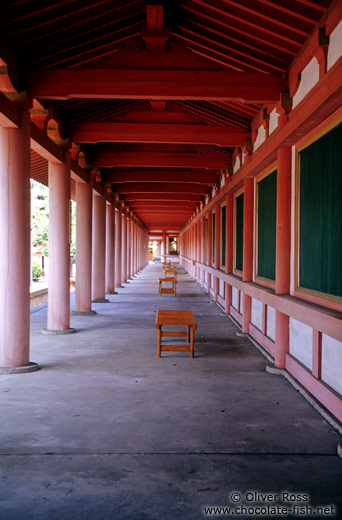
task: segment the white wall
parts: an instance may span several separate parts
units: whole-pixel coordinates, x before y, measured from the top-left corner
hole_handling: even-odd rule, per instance
[[[237,311],[238,307],[238,303],[239,291],[235,288],[233,286],[232,291],[232,305]]]
[[[319,65],[317,59],[314,57],[303,70],[301,74],[301,79],[300,84],[293,98],[293,108],[299,104],[303,99],[310,91],[319,80]]]

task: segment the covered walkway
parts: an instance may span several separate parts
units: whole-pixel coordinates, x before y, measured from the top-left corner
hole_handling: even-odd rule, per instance
[[[206,518],[202,509],[206,506],[266,505],[261,499],[256,503],[246,501],[246,493],[253,490],[281,495],[283,491],[309,495],[308,501],[296,503],[301,506],[332,505],[342,511],[341,485],[342,465],[336,453],[339,436],[333,429],[284,378],[265,372],[267,361],[245,337],[237,335],[238,330],[229,318],[179,265],[178,296],[158,296],[157,278],[162,272],[160,264],[148,266],[114,295],[108,295],[109,303],[94,303],[97,314],[92,316],[73,316],[70,323],[79,333],[65,336],[42,336],[39,332],[46,324],[46,306],[38,307],[31,315],[31,358],[44,369],[30,374],[2,376],[0,382],[3,421],[0,436],[0,520],[15,520],[29,517],[35,520],[86,519],[192,520]],[[198,323],[196,334],[195,359],[191,360],[187,353],[164,353],[161,360],[157,358],[155,316],[157,308],[192,310]],[[241,492],[242,501],[234,505],[230,498],[233,491]]]

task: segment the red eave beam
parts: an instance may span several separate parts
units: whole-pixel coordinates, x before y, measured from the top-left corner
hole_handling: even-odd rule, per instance
[[[81,143],[116,142],[162,143],[197,144],[208,144],[220,146],[236,147],[245,145],[246,140],[250,137],[250,133],[235,127],[199,125],[175,124],[127,123],[103,123],[92,122],[90,123],[81,123],[70,126],[70,135],[71,141]]]
[[[280,92],[288,89],[287,80],[268,74],[251,72],[221,71],[194,71],[148,70],[104,69],[86,69],[82,70],[64,69],[45,69],[33,72],[29,81],[29,92],[34,97],[40,99],[64,100],[74,98],[118,99],[187,100],[197,100],[220,101],[237,100],[250,103],[270,103],[279,101]]]

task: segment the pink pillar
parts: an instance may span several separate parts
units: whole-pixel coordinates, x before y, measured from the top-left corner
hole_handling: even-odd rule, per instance
[[[233,273],[233,220],[234,198],[230,192],[226,197],[226,260],[225,273]],[[226,282],[225,287],[225,312],[230,314],[230,308],[232,304],[232,286]]]
[[[162,262],[165,262],[166,258],[166,237],[165,233],[163,233],[162,240],[161,248],[161,252]]]
[[[0,265],[0,373],[16,373],[33,371],[39,368],[37,364],[29,362],[30,312],[30,182],[30,124],[28,111],[21,110],[21,128],[0,128],[0,242],[1,246]]]
[[[66,153],[66,159],[63,164],[48,162],[49,186],[49,278],[47,330],[42,333],[61,334],[68,334],[76,331],[70,328],[70,155]]]
[[[132,279],[131,263],[132,255],[132,224],[131,220],[130,215],[128,215],[127,220],[127,278],[128,280]]]
[[[201,263],[204,264],[205,264],[205,217],[202,217],[201,220]],[[201,274],[201,285],[204,286],[205,276],[205,271],[202,267]]]
[[[105,292],[109,294],[115,294],[115,282],[114,278],[115,272],[115,263],[114,240],[114,206],[108,203],[106,205],[106,249],[105,284]]]
[[[276,294],[289,294],[290,290],[290,257],[291,235],[291,147],[278,148],[277,183],[276,248]],[[286,356],[289,350],[289,317],[281,312],[276,310],[275,323],[275,366],[279,368],[285,368]]]
[[[106,247],[105,243],[106,235],[106,200],[105,195],[100,195],[94,191],[93,198],[93,251],[92,258],[92,298],[94,303],[105,303],[109,301],[105,297],[105,257]]]
[[[117,288],[122,288],[122,235],[121,216],[121,212],[116,209],[115,212],[115,283]]]
[[[244,200],[243,223],[243,281],[252,281],[253,277],[253,227],[254,181],[251,177],[244,180]],[[249,332],[249,324],[251,320],[251,297],[244,293],[243,294],[243,305],[242,328],[242,332],[247,333]]]
[[[207,265],[211,267],[212,261],[212,211],[208,211],[208,238],[207,259]],[[210,293],[211,283],[211,275],[209,272],[207,275],[207,292]]]
[[[93,314],[96,312],[91,310],[91,274],[92,252],[92,189],[89,184],[77,182],[76,185],[76,275],[75,298],[75,314]]]
[[[126,282],[127,280],[127,221],[126,216],[123,212],[121,216],[122,232],[122,241],[121,239],[122,247],[122,260],[121,264],[122,270],[122,283]]]

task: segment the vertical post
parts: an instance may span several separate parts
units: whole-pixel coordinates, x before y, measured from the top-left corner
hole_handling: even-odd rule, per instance
[[[201,220],[201,263],[205,265],[205,217],[202,217]],[[201,283],[202,287],[204,287],[205,281],[205,271],[202,267],[201,274]]]
[[[277,193],[276,236],[276,294],[289,294],[290,290],[290,258],[291,236],[291,147],[278,148],[277,157],[278,161],[277,170]],[[281,312],[276,310],[275,321],[275,366],[279,368],[284,368],[286,363],[286,355],[289,350],[289,317]]]
[[[122,271],[122,243],[121,214],[119,210],[115,208],[115,281],[116,287],[121,288],[122,286],[121,269]]]
[[[254,178],[248,178],[244,180],[244,199],[243,222],[243,281],[252,281],[253,275],[253,219],[254,197]],[[251,297],[244,293],[243,294],[243,305],[242,328],[242,332],[247,333],[249,332],[249,324],[251,320]]]
[[[92,267],[92,296],[93,302],[100,303],[105,303],[109,301],[105,297],[105,258],[106,246],[105,242],[106,236],[106,200],[105,195],[100,195],[94,191],[93,198],[93,244]]]
[[[0,265],[0,373],[17,373],[33,371],[39,368],[37,364],[29,362],[30,314],[30,168],[30,123],[28,111],[21,110],[20,115],[20,128],[6,128],[0,127],[0,242],[1,246]]]
[[[127,281],[131,279],[131,220],[129,212],[128,211],[127,220]]]
[[[43,330],[42,333],[59,334],[68,334],[76,331],[70,327],[70,155],[66,152],[65,161],[61,164],[49,162],[48,165],[49,187],[49,279],[48,302],[47,330]]]
[[[105,252],[106,263],[105,266],[105,292],[109,294],[115,294],[115,283],[114,279],[115,271],[115,264],[114,241],[114,210],[112,204],[106,203],[106,229]]]
[[[91,299],[92,247],[92,189],[90,185],[86,183],[76,182],[76,275],[75,298],[75,314],[93,314],[96,312],[91,310]]]

